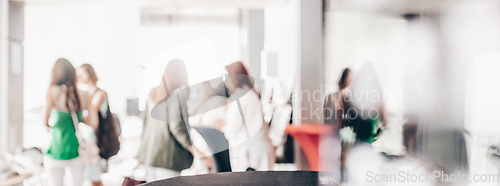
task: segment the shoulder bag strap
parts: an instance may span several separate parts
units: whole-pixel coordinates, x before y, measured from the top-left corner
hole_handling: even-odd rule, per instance
[[[69,112],[70,112],[73,123],[75,130],[75,134],[79,143],[80,144],[84,143],[84,139],[82,137],[78,126],[79,122],[77,116],[73,103],[70,98],[66,98],[67,100]],[[62,86],[65,91],[68,91],[66,86],[64,85]]]
[[[62,88],[59,86],[57,86],[57,97],[56,106],[58,110],[62,110],[62,107],[60,106],[61,102],[60,104],[61,100],[60,102],[61,96],[60,97],[61,91],[60,89]]]

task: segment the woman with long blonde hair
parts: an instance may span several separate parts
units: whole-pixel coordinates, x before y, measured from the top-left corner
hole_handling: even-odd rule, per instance
[[[105,126],[107,123],[104,121],[109,117],[113,117],[109,111],[109,107],[107,94],[104,90],[100,89],[97,85],[98,78],[93,67],[89,64],[84,64],[76,70],[77,79],[79,84],[87,85],[87,92],[91,100],[91,104],[89,106],[94,108],[98,113],[99,122],[96,130],[88,130],[82,131],[83,135],[90,141],[91,141],[97,145],[99,141],[106,141],[107,144],[119,146],[119,142],[115,141],[106,140],[102,140],[100,137],[104,135],[115,135],[116,139],[117,139],[116,133],[112,134],[107,131],[103,130],[104,127],[115,127],[113,126]],[[85,170],[85,178],[91,181],[92,186],[101,186],[103,185],[100,177],[103,171],[101,167],[101,163],[102,159],[94,164],[87,166]],[[101,148],[101,154],[106,150]]]

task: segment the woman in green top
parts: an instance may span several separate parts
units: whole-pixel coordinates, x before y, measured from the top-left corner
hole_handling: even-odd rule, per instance
[[[144,114],[143,131],[140,147],[137,158],[140,162],[146,165],[146,181],[151,181],[168,178],[180,175],[180,171],[190,167],[193,160],[193,155],[200,157],[203,162],[212,167],[213,162],[209,158],[205,156],[192,144],[189,136],[188,117],[186,103],[189,96],[189,90],[185,65],[182,61],[177,59],[170,62],[167,66],[160,85],[153,89],[150,93]]]
[[[50,128],[49,121],[52,125],[52,137],[50,146],[46,153],[44,160],[44,166],[49,175],[49,179],[50,185],[57,186],[63,185],[63,179],[66,166],[70,171],[72,183],[73,186],[80,186],[82,182],[84,167],[79,157],[78,150],[79,144],[75,134],[75,130],[71,115],[68,110],[67,99],[73,102],[79,120],[84,122],[92,127],[96,128],[98,123],[97,118],[97,111],[91,107],[87,108],[88,112],[87,116],[82,116],[82,111],[86,109],[86,105],[90,105],[90,100],[86,94],[76,88],[75,69],[68,60],[61,58],[56,61],[51,76],[51,83],[47,93],[44,117],[44,124]]]
[[[354,144],[351,144],[345,156],[344,162],[345,168],[342,172],[343,182],[347,182],[351,185],[371,185],[368,180],[364,178],[366,172],[375,172],[374,174],[380,173],[387,164],[385,162],[386,160],[381,153],[374,149],[371,144],[381,135],[387,120],[382,89],[376,75],[374,67],[371,63],[366,63],[355,73],[348,91],[344,95],[345,121],[343,125],[351,128],[356,140]]]

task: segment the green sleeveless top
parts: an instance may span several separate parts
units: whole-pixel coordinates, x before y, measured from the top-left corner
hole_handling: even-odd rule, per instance
[[[75,134],[75,130],[71,116],[70,111],[61,109],[60,104],[60,90],[58,86],[57,109],[52,110],[50,114],[50,121],[53,122],[52,133],[52,137],[51,142],[46,154],[53,159],[58,160],[69,160],[75,158],[79,156],[78,151],[79,144]],[[82,112],[78,110],[77,114],[78,120],[82,123]],[[85,104],[86,96],[84,96],[84,100],[82,108],[85,108]]]

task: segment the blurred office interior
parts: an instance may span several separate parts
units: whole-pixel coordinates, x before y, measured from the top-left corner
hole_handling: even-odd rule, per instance
[[[500,69],[500,2],[493,0],[203,0],[125,0],[0,0],[0,150],[14,155],[35,147],[42,150],[48,148],[51,136],[42,124],[42,110],[53,64],[58,58],[65,57],[76,67],[86,63],[93,65],[99,77],[99,85],[108,92],[111,111],[117,114],[122,128],[120,153],[110,161],[109,171],[102,176],[104,185],[121,185],[127,160],[133,159],[137,152],[142,131],[141,114],[144,110],[149,91],[160,83],[160,77],[169,61],[178,58],[183,60],[187,67],[189,83],[193,85],[228,74],[223,67],[240,60],[247,66],[262,94],[262,99],[272,97],[272,101],[262,102],[265,122],[276,119],[275,109],[286,104],[292,108],[288,125],[323,125],[323,97],[338,90],[337,83],[344,67],[355,71],[368,63],[372,65],[381,87],[385,108],[388,112],[387,123],[379,139],[372,144],[375,150],[390,156],[403,156],[409,153],[403,144],[403,125],[410,123],[418,124],[418,130],[413,155],[425,159],[450,171],[499,174],[499,152],[492,152],[500,143],[500,120],[497,116],[500,102],[500,77],[496,71]],[[274,170],[312,170],[303,147],[289,135],[280,145],[282,159],[276,162]],[[196,91],[192,91],[192,96],[196,98]]]

